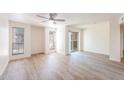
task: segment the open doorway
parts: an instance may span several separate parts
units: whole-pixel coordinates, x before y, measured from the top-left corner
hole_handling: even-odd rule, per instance
[[[78,40],[79,34],[79,32],[69,32],[69,51],[70,53],[78,51],[78,50],[79,45],[78,47],[79,38]]]

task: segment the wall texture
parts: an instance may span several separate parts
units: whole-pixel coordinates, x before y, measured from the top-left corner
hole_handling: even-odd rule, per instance
[[[0,76],[2,74],[6,67],[8,63],[9,59],[9,32],[8,25],[8,21],[7,17],[0,15]]]
[[[42,27],[35,26],[31,26],[31,52],[32,54],[41,53],[45,52],[45,29]]]
[[[56,50],[57,52],[65,55],[65,26],[59,26],[57,27],[56,36]]]
[[[99,53],[107,55],[109,55],[109,30],[110,32],[109,27],[109,22],[104,22],[100,23],[92,24],[86,27],[83,32],[83,39],[84,45],[83,43],[84,51],[87,51]]]
[[[110,22],[110,60],[113,60],[119,62],[121,61],[121,39],[120,28],[119,19],[115,18],[117,19],[111,19]]]

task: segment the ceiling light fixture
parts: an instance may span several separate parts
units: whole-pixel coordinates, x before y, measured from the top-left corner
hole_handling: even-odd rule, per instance
[[[54,27],[55,27],[56,23],[54,20],[49,20],[49,26]]]

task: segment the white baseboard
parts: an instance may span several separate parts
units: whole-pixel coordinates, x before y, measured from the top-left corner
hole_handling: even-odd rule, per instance
[[[38,51],[40,52],[35,52],[31,53],[31,55],[36,54],[45,53],[42,51]]]
[[[32,49],[31,54],[36,54],[44,52],[44,50],[40,50],[34,51]]]
[[[117,62],[121,62],[121,60],[112,58],[109,59],[112,61]]]
[[[2,75],[6,68],[8,64],[9,60],[8,54],[7,56],[0,56],[0,75]]]
[[[0,76],[3,74],[6,69],[8,65],[8,61],[6,64],[4,64],[0,71]]]

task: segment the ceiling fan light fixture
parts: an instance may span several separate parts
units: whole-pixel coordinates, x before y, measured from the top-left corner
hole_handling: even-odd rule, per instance
[[[54,21],[53,20],[49,20],[49,24],[52,24]]]
[[[65,19],[56,19],[57,13],[49,13],[49,17],[48,18],[40,15],[38,15],[36,16],[44,19],[46,20],[41,22],[47,22],[48,20],[49,24],[56,24],[56,22],[65,22]]]
[[[57,23],[53,20],[49,20],[49,26],[55,26],[56,24]]]
[[[49,24],[56,24],[56,21],[52,20],[49,20]]]
[[[56,24],[55,20],[53,23],[54,24]]]

